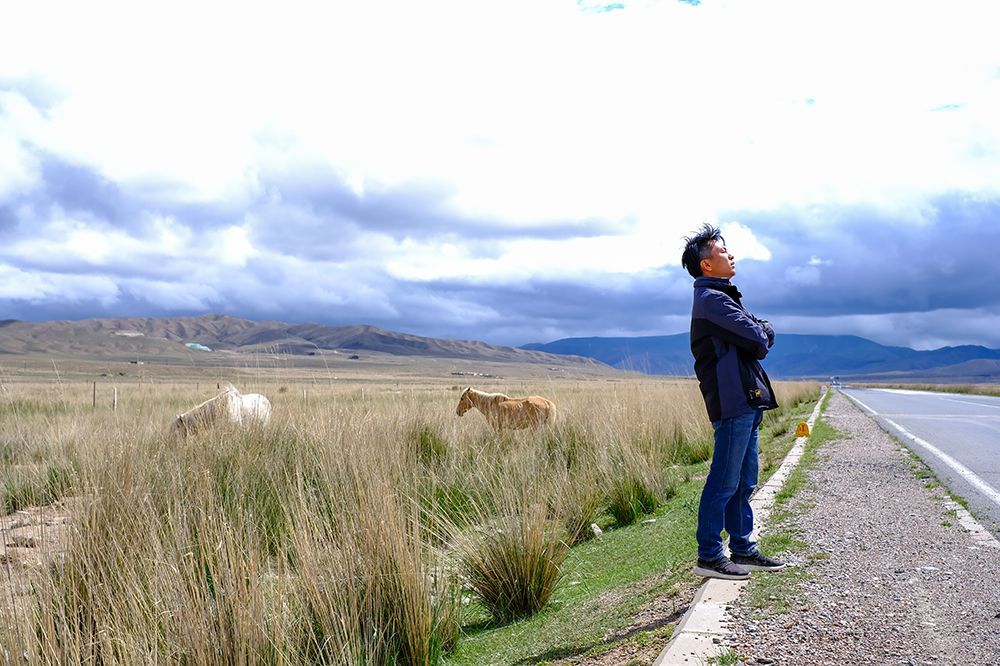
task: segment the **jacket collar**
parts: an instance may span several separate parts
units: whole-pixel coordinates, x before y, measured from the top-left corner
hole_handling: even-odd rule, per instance
[[[724,292],[738,302],[742,295],[739,291],[736,286],[731,283],[728,279],[708,276],[702,276],[695,279],[694,284],[694,288],[706,288]]]

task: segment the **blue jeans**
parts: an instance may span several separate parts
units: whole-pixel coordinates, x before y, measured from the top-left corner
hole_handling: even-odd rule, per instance
[[[741,555],[754,553],[757,545],[750,539],[753,529],[753,512],[749,501],[758,481],[758,430],[764,411],[757,409],[746,414],[713,422],[715,444],[709,473],[702,493],[699,507],[697,535],[699,560],[713,561],[724,555],[721,531],[723,527],[730,535],[730,552]]]

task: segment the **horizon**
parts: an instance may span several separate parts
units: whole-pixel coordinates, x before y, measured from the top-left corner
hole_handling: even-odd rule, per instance
[[[0,47],[0,317],[28,321],[133,316],[186,316],[215,312],[249,318],[345,325],[358,321],[428,337],[487,340],[508,346],[569,337],[658,336],[689,327],[691,278],[680,266],[682,239],[706,221],[720,226],[737,262],[736,277],[748,308],[783,333],[854,335],[888,345],[925,349],[969,345],[1000,349],[1000,289],[1000,264],[982,257],[1000,238],[1000,52],[993,46],[994,4],[980,0],[954,5],[848,1],[834,5],[764,0],[751,6],[726,0],[514,1],[497,5],[438,0],[419,4],[388,1],[332,6],[305,2],[282,8],[178,2],[162,8],[104,0],[60,6],[59,21],[46,6],[18,5],[8,11]]]
[[[689,331],[648,335],[624,336],[570,336],[549,340],[530,340],[512,344],[495,342],[485,338],[465,338],[424,336],[418,333],[400,328],[387,328],[366,322],[332,325],[306,320],[300,321],[260,320],[215,312],[208,312],[192,315],[156,316],[146,316],[140,315],[125,317],[89,317],[78,319],[30,320],[12,319],[0,320],[0,323],[19,322],[34,324],[41,324],[64,321],[79,322],[91,319],[158,319],[210,317],[231,317],[259,323],[273,322],[281,324],[294,325],[314,324],[326,326],[355,327],[371,326],[388,332],[442,340],[480,342],[493,346],[505,346],[519,348],[533,344],[547,345],[561,340],[584,339],[644,339],[687,335]],[[893,346],[907,348],[917,351],[937,351],[942,349],[969,346],[976,346],[999,351],[986,345],[944,345],[939,347],[923,349],[886,343],[863,336],[851,334],[825,333],[807,333],[790,331],[779,335],[846,337],[855,337],[887,347]]]

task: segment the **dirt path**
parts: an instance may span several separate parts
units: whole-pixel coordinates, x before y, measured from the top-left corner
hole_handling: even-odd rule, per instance
[[[945,490],[914,474],[913,463],[901,447],[839,392],[833,393],[823,418],[844,436],[824,446],[805,490],[792,501],[803,512],[789,520],[807,546],[791,555],[799,570],[780,574],[787,583],[779,593],[793,601],[787,614],[774,613],[773,605],[752,606],[753,580],[730,612],[735,636],[731,647],[747,663],[806,664],[1000,664],[1000,550],[975,541],[945,506]]]
[[[30,591],[30,576],[65,551],[70,521],[71,506],[75,501],[71,498],[48,506],[26,508],[0,518],[0,595],[1,603],[19,605]]]

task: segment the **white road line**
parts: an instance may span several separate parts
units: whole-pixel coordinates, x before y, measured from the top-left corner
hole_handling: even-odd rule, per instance
[[[860,400],[842,391],[843,396],[844,395],[861,407],[871,415],[876,415],[876,412]]]
[[[943,398],[944,400],[957,403],[967,404],[996,409],[1000,409],[1000,406],[984,403],[970,401],[950,398]]]
[[[888,418],[883,416],[883,420],[909,438],[935,455],[972,485],[978,489],[989,499],[1000,506],[1000,493],[972,471],[949,455],[928,442],[914,435],[897,423]],[[875,411],[853,396],[847,396],[873,415],[878,415]]]
[[[953,394],[941,392],[924,391],[901,389],[871,389],[873,390],[901,395],[924,395],[941,396],[943,400],[953,402],[978,406],[982,406],[996,409],[1000,409],[1000,405],[994,405],[980,402],[976,402],[969,400],[964,400],[947,397],[944,397]],[[992,396],[981,396],[988,399]]]
[[[922,419],[961,419],[967,421],[980,419],[992,421],[996,420],[1000,420],[1000,415],[957,414],[927,414],[905,413],[884,413],[883,416],[891,416]]]
[[[945,463],[951,467],[971,484],[979,489],[990,499],[1000,506],[1000,493],[989,485],[971,470],[947,454],[928,442],[914,435],[900,425],[890,419],[883,417],[885,421],[905,435],[937,456]]]

